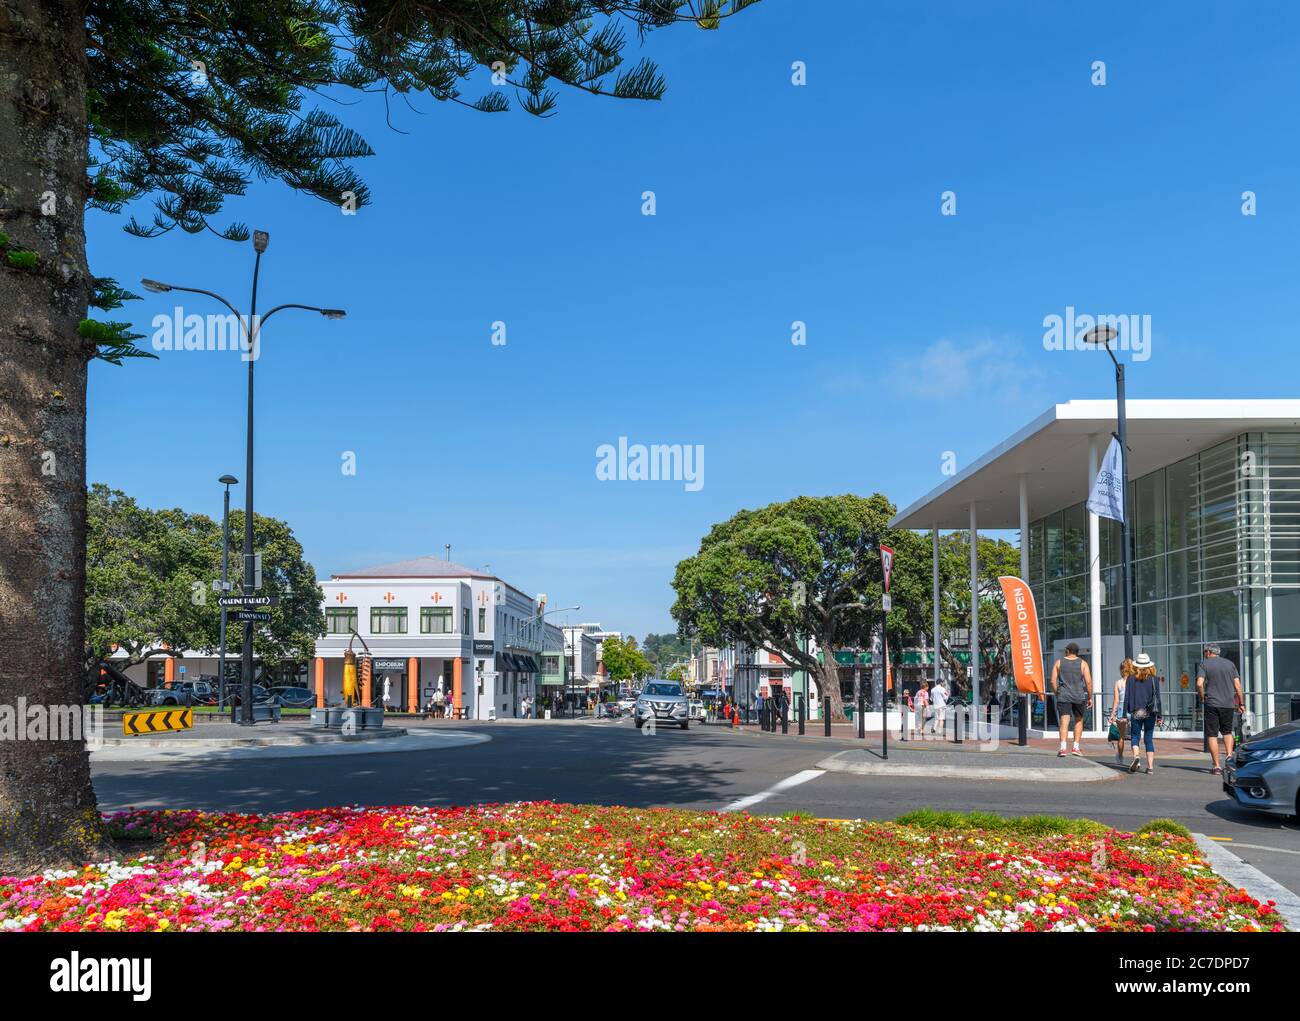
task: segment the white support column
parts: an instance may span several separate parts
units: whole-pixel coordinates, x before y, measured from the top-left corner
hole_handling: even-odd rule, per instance
[[[1027,477],[1025,473],[1020,473],[1019,478],[1019,484],[1020,576],[1023,581],[1029,584],[1029,538],[1028,533],[1029,525],[1028,510]]]
[[[932,637],[933,659],[933,684],[938,685],[940,678],[940,644],[941,640],[939,566],[939,538],[938,527],[931,528],[932,548]]]
[[[979,598],[977,544],[978,536],[976,506],[974,500],[970,504],[970,581],[971,611],[970,632],[972,707],[977,716],[981,708],[980,691],[978,599]]]
[[[1096,696],[1104,692],[1106,683],[1102,670],[1102,622],[1100,550],[1100,520],[1098,514],[1088,511],[1088,547],[1090,596],[1089,601],[1091,657],[1090,667]],[[1100,452],[1099,447],[1100,437],[1094,433],[1089,440],[1089,472],[1084,491],[1090,492],[1099,469]],[[1095,698],[1094,717],[1094,728],[1099,727],[1105,698]]]

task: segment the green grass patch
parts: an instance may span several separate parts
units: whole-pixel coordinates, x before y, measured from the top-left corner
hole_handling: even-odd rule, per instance
[[[1192,833],[1186,826],[1174,820],[1166,818],[1159,818],[1148,821],[1135,831],[1138,835],[1155,832],[1166,833],[1183,837],[1190,838]]]
[[[937,810],[927,807],[901,815],[895,820],[898,824],[915,828],[934,830],[951,830],[974,829],[1032,837],[1056,835],[1083,835],[1109,832],[1111,827],[1090,819],[1080,819],[1048,815],[1038,815],[1007,817],[985,811],[958,812]]]

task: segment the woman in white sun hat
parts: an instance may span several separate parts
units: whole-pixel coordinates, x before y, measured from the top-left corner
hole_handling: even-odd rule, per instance
[[[1140,741],[1145,747],[1147,763],[1146,774],[1152,773],[1155,765],[1154,729],[1162,717],[1162,706],[1155,665],[1148,654],[1142,652],[1134,660],[1133,672],[1126,683],[1124,711],[1129,720],[1130,737],[1133,756],[1129,769],[1129,773],[1137,773],[1141,760],[1139,748]]]

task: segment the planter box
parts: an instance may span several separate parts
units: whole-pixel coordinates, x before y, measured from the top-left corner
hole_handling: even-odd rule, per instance
[[[333,729],[342,729],[350,716],[352,729],[357,731],[383,728],[385,711],[381,708],[347,707],[340,706],[313,709],[311,716],[313,725]]]

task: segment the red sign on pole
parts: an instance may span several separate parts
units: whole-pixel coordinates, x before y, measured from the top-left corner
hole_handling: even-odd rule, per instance
[[[894,550],[886,546],[882,545],[879,547],[883,574],[884,590],[885,594],[889,593],[891,579]]]

